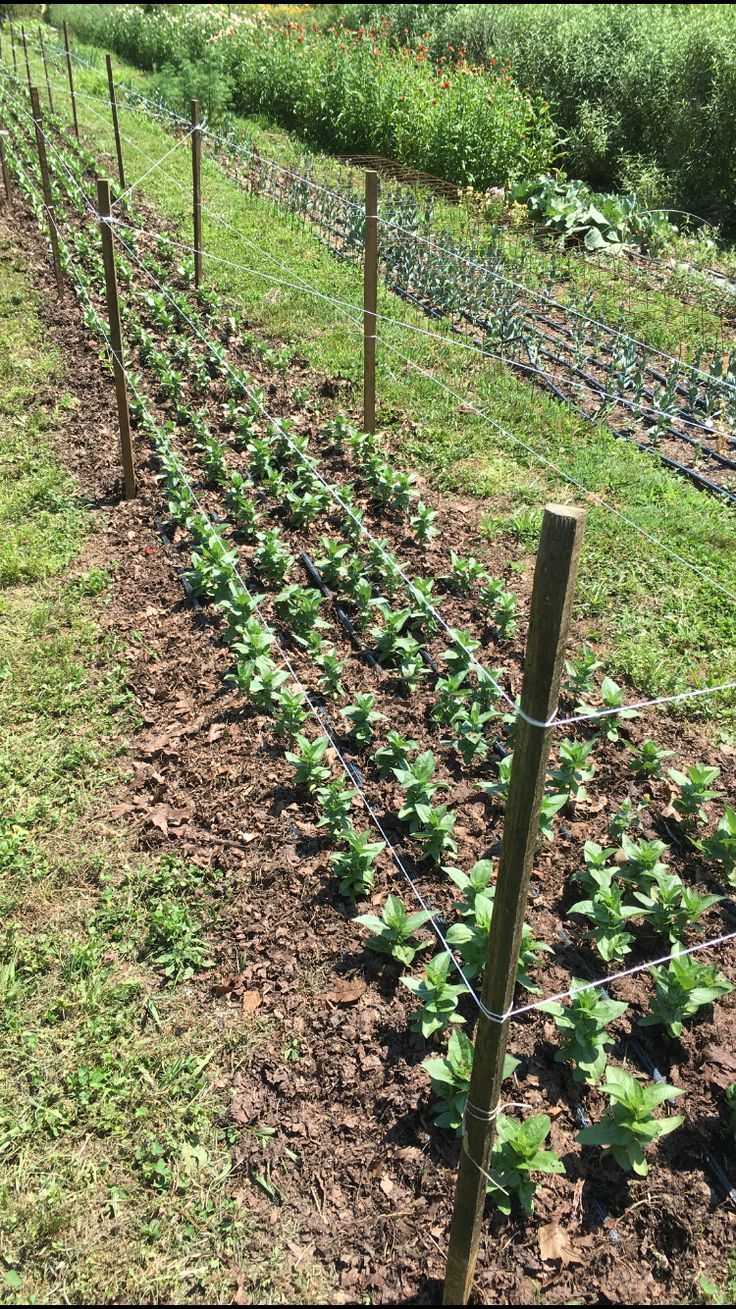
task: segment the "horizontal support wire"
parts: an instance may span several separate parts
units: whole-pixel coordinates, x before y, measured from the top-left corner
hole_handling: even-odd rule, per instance
[[[437,922],[439,911],[433,908],[419,890],[390,839],[348,763],[334,740],[334,730],[328,716],[312,700],[280,643],[276,638],[274,643],[319,725],[327,732],[332,746],[351,787],[357,791],[365,809],[385,843],[394,862],[404,877],[417,901],[430,916],[428,921],[480,1012],[491,1022],[504,1023],[537,1011],[549,1004],[571,999],[582,990],[597,989],[667,964],[684,955],[689,956],[720,947],[736,939],[736,930],[687,947],[679,946],[676,951],[591,981],[577,983],[566,990],[551,993],[525,1005],[511,1006],[504,1014],[489,1010],[470,983]],[[99,314],[90,299],[87,291],[77,272],[72,254],[54,219],[50,217],[84,299],[93,314],[110,353],[130,381],[133,394],[139,394],[136,384],[115,351]],[[153,422],[157,435],[176,464],[177,472],[210,525],[216,531],[216,526],[188,480],[181,471],[181,465],[171,449],[169,440]],[[254,599],[239,571],[236,567],[233,573],[246,595]],[[27,172],[16,162],[40,202],[43,198]],[[255,603],[255,609],[268,624],[259,605]],[[153,276],[141,265],[148,276]]]

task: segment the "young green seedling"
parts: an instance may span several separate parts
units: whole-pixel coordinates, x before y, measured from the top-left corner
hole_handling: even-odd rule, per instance
[[[685,826],[691,826],[695,823],[705,823],[708,817],[706,808],[710,801],[721,797],[721,792],[710,789],[711,785],[720,775],[720,768],[697,764],[688,768],[685,773],[673,769],[669,769],[669,775],[677,785],[680,793],[673,803]]]
[[[429,1077],[432,1091],[437,1099],[433,1107],[433,1114],[436,1125],[457,1132],[461,1130],[472,1068],[474,1049],[471,1041],[461,1031],[453,1030],[450,1035],[445,1057],[432,1057],[424,1061],[422,1065]],[[507,1053],[504,1062],[503,1074],[504,1080],[512,1076],[520,1061]]]
[[[316,826],[326,828],[329,835],[333,840],[338,840],[350,825],[350,817],[354,801],[358,795],[357,791],[348,787],[342,779],[336,779],[331,781],[317,792],[317,804],[322,814]]]
[[[368,745],[373,739],[375,724],[385,719],[385,715],[374,709],[375,698],[371,693],[357,695],[355,703],[346,707],[342,713],[351,725],[351,730],[350,734],[357,743],[362,746]]]
[[[287,752],[285,757],[294,767],[296,785],[304,787],[313,796],[328,780],[330,775],[329,768],[322,764],[322,760],[330,744],[329,738],[325,735],[313,741],[300,733],[296,738],[296,750]]]
[[[687,885],[675,874],[667,870],[657,872],[650,882],[647,892],[636,891],[634,897],[639,903],[646,920],[655,931],[668,937],[671,943],[679,942],[688,929],[703,930],[697,926],[700,918],[723,897],[716,895],[702,895]]]
[[[714,833],[709,837],[699,841],[693,843],[709,863],[721,864],[724,878],[731,886],[736,885],[736,810],[729,805],[724,804],[724,813]]]
[[[467,989],[464,984],[451,982],[449,977],[454,976],[452,959],[448,953],[442,953],[429,962],[423,975],[417,978],[404,976],[400,979],[420,1004],[420,1008],[410,1014],[411,1031],[419,1032],[427,1041],[436,1033],[444,1031],[450,1024],[461,1024],[466,1020],[456,1012],[459,998]]]
[[[593,694],[594,688],[594,673],[602,667],[591,648],[584,645],[577,660],[565,660],[566,679],[563,685],[563,691],[577,703],[584,696]]]
[[[430,911],[421,911],[408,913],[402,900],[391,893],[388,897],[379,917],[373,914],[360,915],[354,920],[372,932],[366,943],[367,947],[379,953],[386,954],[403,964],[410,965],[418,951],[426,947],[426,943],[418,942],[415,934],[433,917]]]
[[[595,745],[595,739],[584,742],[569,739],[561,742],[559,746],[559,766],[550,770],[550,777],[555,781],[557,790],[565,790],[570,804],[579,804],[587,798],[585,784],[595,776],[596,767],[590,757]]]
[[[456,815],[448,810],[446,805],[433,806],[426,804],[418,803],[413,806],[413,816],[410,831],[410,836],[422,846],[424,857],[429,858],[438,863],[446,852],[454,853],[458,847],[453,835],[456,821]]]
[[[652,1111],[665,1101],[683,1094],[682,1089],[666,1084],[644,1086],[625,1070],[608,1066],[607,1080],[599,1089],[609,1097],[609,1103],[601,1122],[581,1131],[576,1138],[583,1145],[602,1145],[606,1154],[610,1154],[624,1171],[645,1177],[649,1171],[644,1152],[655,1141],[679,1127],[684,1120],[683,1116],[655,1119]]]
[[[672,755],[672,751],[661,748],[653,740],[647,740],[638,747],[628,743],[628,747],[632,753],[631,768],[636,777],[645,777],[660,778],[662,774],[662,764],[664,760]]]
[[[409,753],[418,749],[418,741],[402,737],[397,731],[388,731],[387,736],[387,744],[379,748],[372,757],[378,768],[380,777],[385,780],[397,770],[407,771],[409,764]]]
[[[339,893],[346,898],[354,899],[366,897],[373,887],[375,876],[375,861],[385,847],[384,842],[373,842],[369,833],[356,831],[350,828],[341,833],[341,839],[347,843],[347,850],[333,853],[330,858],[333,871],[337,877]]]
[[[560,1036],[560,1048],[555,1054],[556,1061],[571,1061],[574,1080],[594,1083],[601,1077],[607,1062],[606,1048],[614,1043],[606,1028],[610,1023],[624,1014],[628,1007],[626,1003],[613,1001],[601,995],[597,988],[587,985],[582,979],[572,978],[571,983],[571,1000],[565,1005],[552,1001],[541,1004],[539,1008],[553,1017]]]
[[[491,1151],[487,1192],[492,1203],[505,1215],[511,1214],[512,1199],[515,1195],[525,1213],[530,1214],[534,1211],[534,1198],[537,1184],[532,1180],[531,1173],[560,1174],[565,1172],[564,1164],[555,1152],[541,1148],[551,1132],[551,1120],[547,1114],[536,1115],[520,1123],[499,1112],[496,1116],[496,1139]]]
[[[663,1025],[671,1037],[680,1038],[685,1021],[697,1014],[698,1010],[713,1003],[716,999],[731,992],[734,988],[718,970],[715,964],[705,964],[685,954],[675,945],[673,949],[673,957],[668,966],[653,967],[651,971],[655,986],[655,994],[650,999],[649,1014],[639,1020],[641,1025]]]
[[[623,904],[621,888],[613,883],[613,869],[588,869],[589,885],[596,888],[591,898],[574,903],[568,912],[579,914],[589,919],[592,925],[586,933],[586,939],[594,941],[601,956],[606,962],[619,961],[630,952],[633,935],[624,928],[628,919],[643,915],[641,907]]]

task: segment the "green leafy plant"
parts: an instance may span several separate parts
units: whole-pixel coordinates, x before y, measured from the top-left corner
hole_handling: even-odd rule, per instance
[[[653,740],[646,740],[639,747],[629,745],[632,755],[631,767],[636,777],[647,777],[660,778],[662,774],[662,764],[665,759],[671,756],[673,752],[659,747]]]
[[[724,877],[731,886],[736,885],[736,810],[726,803],[723,814],[714,833],[709,837],[694,843],[708,862],[721,865]]]
[[[597,988],[587,985],[582,979],[572,978],[570,988],[572,994],[569,1003],[564,1005],[555,1001],[545,1002],[538,1007],[553,1017],[560,1036],[560,1048],[554,1057],[559,1061],[571,1061],[575,1081],[596,1082],[602,1075],[607,1062],[606,1048],[614,1042],[606,1029],[610,1023],[624,1014],[628,1007],[625,1003],[613,1001],[602,996]]]
[[[554,1151],[541,1148],[549,1136],[551,1129],[551,1120],[547,1114],[536,1115],[520,1123],[499,1112],[496,1117],[496,1138],[491,1151],[487,1192],[492,1202],[504,1214],[510,1214],[514,1195],[527,1215],[533,1213],[536,1185],[530,1173],[560,1174],[565,1172],[564,1164]]]
[[[707,821],[707,805],[713,800],[721,797],[721,793],[711,789],[711,784],[720,776],[720,768],[696,764],[688,768],[684,773],[674,769],[669,769],[669,775],[679,788],[679,796],[674,799],[673,805],[685,824],[690,825],[696,822],[703,823]]]
[[[432,917],[429,911],[408,912],[402,900],[397,896],[390,894],[387,899],[380,916],[369,914],[358,916],[355,921],[368,929],[371,933],[366,943],[368,948],[380,953],[389,955],[402,964],[410,965],[420,949],[425,948],[423,943],[417,941],[416,934]]]
[[[337,839],[350,827],[350,816],[354,801],[359,793],[348,786],[341,778],[331,781],[317,792],[317,802],[322,814],[316,826],[325,828],[332,839]]]
[[[397,731],[388,731],[387,736],[387,744],[379,748],[373,755],[373,760],[378,767],[380,777],[384,780],[397,770],[407,772],[409,765],[409,754],[418,749],[418,742],[401,736]]]
[[[602,1145],[606,1154],[610,1154],[624,1171],[645,1177],[649,1171],[644,1151],[657,1140],[675,1130],[684,1120],[681,1115],[656,1120],[652,1111],[664,1102],[684,1093],[681,1089],[665,1083],[648,1086],[644,1086],[625,1070],[608,1066],[607,1079],[600,1090],[608,1096],[609,1104],[600,1123],[581,1130],[576,1139],[583,1145]]]
[[[311,794],[316,794],[328,780],[330,775],[329,770],[322,762],[324,755],[330,744],[329,738],[325,735],[313,741],[300,733],[296,738],[296,751],[286,751],[286,758],[294,767],[296,784],[305,788]]]
[[[450,982],[453,966],[450,955],[443,952],[428,963],[422,976],[417,978],[404,976],[400,980],[420,1004],[420,1008],[410,1014],[411,1031],[419,1032],[426,1040],[451,1025],[464,1022],[463,1017],[456,1012],[460,996],[467,991],[463,982],[457,983]]]
[[[349,827],[340,833],[340,837],[347,845],[347,850],[334,852],[330,857],[331,866],[339,882],[339,891],[342,896],[353,899],[365,897],[373,887],[375,876],[375,861],[385,847],[384,843],[372,841],[368,833],[356,831]]]
[[[649,1013],[640,1020],[641,1025],[663,1025],[671,1037],[680,1037],[685,1021],[697,1014],[698,1010],[713,1003],[717,999],[731,992],[733,987],[714,965],[701,963],[691,956],[684,955],[675,944],[673,948],[673,957],[667,966],[654,967],[651,971],[655,986],[655,994],[650,998]]]
[[[613,869],[588,869],[589,882],[595,889],[591,898],[578,901],[570,907],[569,914],[579,914],[589,919],[592,925],[586,933],[586,938],[594,942],[601,956],[606,962],[619,961],[630,952],[633,935],[624,928],[627,920],[641,915],[643,911],[637,906],[623,903],[623,894],[621,888],[613,882]]]
[[[592,739],[586,742],[571,740],[563,740],[559,746],[559,766],[550,770],[550,776],[554,781],[558,789],[565,791],[571,803],[578,804],[587,798],[585,784],[595,776],[596,768],[590,757],[596,742]]]
[[[417,802],[413,807],[413,813],[410,834],[422,847],[424,856],[439,863],[444,852],[455,852],[458,847],[453,835],[456,821],[455,813],[449,812],[446,805],[434,806]]]
[[[720,901],[721,897],[715,894],[703,895],[687,885],[675,874],[666,869],[655,873],[646,892],[637,891],[634,898],[638,901],[648,922],[655,931],[667,936],[671,943],[678,942],[688,929],[693,930],[707,910]]]
[[[368,745],[373,739],[375,724],[380,721],[385,719],[385,715],[374,709],[375,699],[373,694],[366,693],[357,695],[355,703],[348,706],[341,712],[351,725],[351,735],[357,743],[362,746]]]

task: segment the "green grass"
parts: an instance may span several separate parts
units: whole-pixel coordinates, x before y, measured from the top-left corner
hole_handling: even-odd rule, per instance
[[[94,524],[53,450],[70,409],[63,359],[40,325],[37,303],[4,229],[0,244],[0,342],[2,362],[0,535],[6,560],[0,602],[3,635],[0,692],[0,1155],[0,1299],[7,1303],[231,1303],[236,1286],[250,1303],[293,1303],[326,1297],[326,1277],[306,1260],[297,1271],[289,1268],[285,1223],[266,1231],[253,1215],[246,1178],[233,1177],[231,1148],[238,1136],[228,1114],[232,1069],[245,1066],[262,1029],[195,988],[193,978],[213,961],[210,935],[230,887],[220,871],[191,866],[170,855],[143,857],[105,816],[123,779],[125,740],[136,725],[119,638],[102,630],[100,616],[115,580],[114,563],[86,568],[80,551]]]
[[[401,461],[428,474],[438,490],[462,491],[480,498],[494,538],[533,551],[538,512],[546,499],[580,499],[589,509],[577,608],[579,637],[597,641],[609,675],[625,678],[646,695],[668,694],[732,679],[736,636],[732,600],[569,484],[384,347],[396,347],[543,456],[648,533],[691,562],[732,594],[736,594],[732,511],[675,476],[649,457],[498,367],[484,365],[467,352],[395,327],[380,327],[378,387],[380,419]],[[203,161],[204,246],[211,255],[291,280],[300,275],[321,293],[361,305],[361,270],[337,263],[309,231],[271,205],[249,197],[222,175],[214,161]],[[205,261],[207,279],[227,293],[263,332],[294,346],[318,376],[344,376],[351,388],[349,403],[360,405],[361,338],[328,303],[210,259]],[[190,161],[185,147],[144,179],[142,190],[190,243]],[[123,113],[128,175],[133,181],[171,145],[163,128],[139,114]],[[717,734],[733,727],[736,697],[691,702],[681,712],[706,719]],[[112,153],[112,128],[98,105],[78,102],[89,142]],[[410,310],[383,288],[379,290],[379,310],[409,323],[417,322]],[[102,95],[103,83],[99,74],[77,71],[77,85]],[[236,233],[214,222],[213,213],[238,227]]]

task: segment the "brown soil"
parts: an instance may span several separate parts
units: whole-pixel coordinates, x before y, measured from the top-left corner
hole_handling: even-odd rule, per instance
[[[128,505],[122,500],[113,392],[71,296],[58,306],[39,237],[19,208],[7,223],[46,299],[47,324],[65,353],[79,407],[61,454],[91,500],[101,530],[92,543],[92,562],[117,562],[113,600],[102,618],[106,627],[129,636],[130,681],[143,724],[130,753],[133,781],[111,799],[109,818],[130,825],[143,850],[173,845],[186,858],[223,869],[235,889],[217,928],[217,968],[198,980],[200,1005],[225,994],[256,1036],[252,1061],[232,1076],[232,1123],[241,1132],[233,1151],[242,1201],[270,1218],[277,1241],[282,1207],[301,1236],[293,1260],[310,1257],[336,1268],[335,1302],[435,1303],[440,1293],[459,1143],[432,1126],[427,1079],[420,1066],[430,1048],[409,1030],[410,997],[398,983],[399,969],[370,955],[337,894],[312,809],[292,788],[289,769],[263,721],[222,680],[231,662],[214,615],[189,605],[176,572],[187,551],[165,546],[153,524],[163,509],[147,451],[137,438],[140,497]],[[733,1215],[704,1158],[710,1150],[736,1181],[736,1157],[723,1112],[736,1003],[731,995],[676,1043],[645,1030],[645,1050],[668,1079],[686,1088],[686,1124],[653,1153],[650,1178],[630,1181],[593,1151],[574,1145],[581,1092],[554,1058],[553,1026],[539,1013],[515,1023],[510,1048],[522,1060],[513,1097],[553,1117],[552,1145],[564,1159],[568,1174],[540,1185],[534,1219],[527,1222],[490,1215],[484,1227],[476,1288],[482,1302],[627,1303],[689,1300],[701,1271],[718,1282],[734,1244]],[[608,818],[628,793],[639,794],[623,767],[625,745],[599,752],[600,768],[587,806],[560,825],[560,836],[537,860],[529,919],[535,935],[556,945],[555,960],[539,972],[540,985],[552,992],[580,969],[579,954],[559,943],[560,914],[571,901],[565,882],[579,864],[582,839],[604,840]],[[448,546],[481,554],[499,576],[507,572],[510,554],[481,540],[477,502],[443,496],[440,539],[421,561],[422,574],[446,564]],[[497,852],[501,826],[499,809],[470,788],[458,771],[448,798],[458,813],[459,866]],[[427,741],[429,692],[402,701],[387,678],[352,660],[347,690],[371,689],[397,729]],[[656,740],[677,750],[678,760],[714,759],[731,794],[734,762],[695,732],[661,716]],[[633,1019],[645,1010],[648,984],[637,978],[616,987],[616,996],[631,1003],[612,1058],[634,1062],[627,1042]],[[283,383],[270,380],[269,407],[284,414],[295,382],[341,395],[344,384],[307,376],[298,360]],[[250,1129],[259,1123],[278,1129],[269,1150],[277,1203],[252,1180],[263,1162],[263,1143]],[[538,1230],[558,1222],[571,1242],[564,1261],[544,1262]],[[672,843],[671,864],[693,880],[693,865],[671,821],[660,819],[650,828]],[[371,796],[397,840],[396,787],[371,781]],[[488,660],[507,665],[518,688],[523,631]],[[388,890],[407,891],[384,858],[373,898],[380,904]],[[474,617],[467,601],[441,596],[449,621],[466,627]],[[424,872],[422,887],[445,910],[451,900],[446,881]],[[708,915],[708,931],[731,930],[734,920],[721,908]],[[655,783],[653,813],[659,814],[671,798],[666,783]],[[396,529],[382,525],[402,559],[409,548]],[[595,1091],[584,1100],[592,1119],[599,1117],[603,1100]],[[645,739],[649,724],[630,723],[630,739]],[[719,958],[730,975],[736,954],[729,946]],[[513,586],[523,598],[530,576]],[[328,462],[330,476],[348,475]]]

